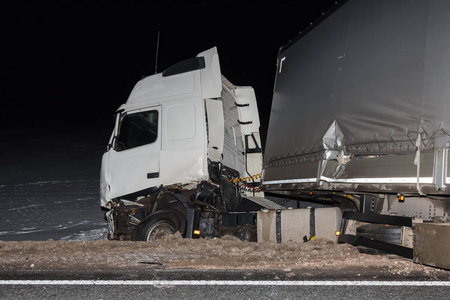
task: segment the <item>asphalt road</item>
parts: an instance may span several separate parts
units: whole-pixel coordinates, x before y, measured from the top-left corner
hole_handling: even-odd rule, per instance
[[[429,287],[405,285],[399,286],[392,286],[380,285],[372,286],[355,282],[356,285],[342,285],[338,282],[316,282],[312,284],[305,282],[293,282],[289,286],[258,282],[252,284],[227,282],[213,285],[192,283],[188,282],[182,285],[178,284],[155,284],[151,283],[145,284],[126,284],[115,285],[107,284],[75,285],[71,284],[53,285],[40,284],[36,285],[15,285],[3,286],[0,295],[3,299],[231,299],[235,298],[244,299],[446,299],[450,290],[448,286],[429,286]]]
[[[234,298],[245,299],[447,299],[450,292],[450,281],[446,278],[431,278],[412,275],[405,277],[398,276],[380,277],[369,270],[351,270],[340,274],[318,271],[314,274],[292,273],[288,274],[282,271],[225,271],[203,270],[161,270],[156,269],[143,272],[128,271],[114,272],[82,272],[72,271],[26,272],[22,271],[0,272],[0,299],[230,299]]]

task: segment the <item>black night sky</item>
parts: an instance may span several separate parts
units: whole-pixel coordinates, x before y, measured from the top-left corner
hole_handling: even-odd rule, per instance
[[[143,77],[154,73],[158,30],[160,34],[158,62],[158,73],[171,65],[217,45],[223,74],[235,85],[250,85],[254,87],[259,104],[262,132],[267,129],[278,50],[327,11],[335,4],[335,0],[265,1],[214,1],[210,0],[186,1],[41,1],[26,2],[10,0],[0,3],[2,20],[1,89],[2,108],[1,113],[2,127],[58,121],[67,123],[83,120],[110,120],[114,112],[127,98],[135,83]]]

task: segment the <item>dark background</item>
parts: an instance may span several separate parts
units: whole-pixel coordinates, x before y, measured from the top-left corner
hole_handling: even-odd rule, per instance
[[[11,0],[0,3],[2,24],[1,85],[1,126],[5,128],[28,124],[52,123],[76,124],[93,121],[105,122],[112,129],[112,115],[119,105],[125,102],[135,83],[143,77],[155,73],[156,50],[158,31],[160,35],[157,71],[161,72],[171,65],[217,45],[223,74],[235,85],[250,85],[254,87],[259,107],[263,140],[267,131],[276,65],[276,58],[280,47],[285,45],[335,4],[335,0],[263,1],[214,1],[210,0],[188,1],[48,1],[27,2]]]

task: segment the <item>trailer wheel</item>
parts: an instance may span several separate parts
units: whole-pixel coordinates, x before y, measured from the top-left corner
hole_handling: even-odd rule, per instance
[[[369,224],[360,226],[356,230],[356,236],[359,236],[379,241],[397,245],[401,245],[402,241],[402,227],[382,224]],[[363,246],[357,246],[357,248],[360,253],[371,254],[386,254],[386,252],[376,249]]]
[[[149,216],[147,221],[139,227],[136,231],[133,239],[139,241],[153,241],[161,238],[165,236],[173,234],[179,231],[181,232],[185,226],[175,213],[167,211],[159,211]]]

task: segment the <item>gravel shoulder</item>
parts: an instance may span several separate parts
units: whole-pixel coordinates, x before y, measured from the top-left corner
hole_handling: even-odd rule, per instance
[[[144,271],[154,268],[167,271],[174,270],[211,270],[260,271],[269,270],[282,272],[288,278],[300,273],[313,275],[323,272],[360,274],[367,272],[380,277],[414,278],[450,280],[450,271],[438,269],[414,263],[410,260],[390,255],[370,255],[359,253],[355,247],[347,244],[335,244],[328,241],[319,239],[304,243],[287,243],[279,244],[267,242],[257,243],[246,242],[230,237],[219,239],[204,239],[196,240],[184,239],[178,234],[152,242],[109,241],[105,240],[87,241],[29,241],[11,242],[0,241],[0,272],[23,271],[97,271],[108,272],[125,270]]]

